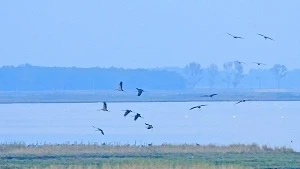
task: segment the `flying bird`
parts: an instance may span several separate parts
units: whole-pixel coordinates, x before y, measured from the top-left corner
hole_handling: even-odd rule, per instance
[[[258,62],[253,62],[253,63],[258,65],[258,66],[262,65],[266,65],[266,64]]]
[[[201,97],[211,97],[211,98],[217,95],[218,94],[211,94],[209,95],[204,95]]]
[[[108,111],[106,102],[103,102],[103,106],[102,111]]]
[[[125,117],[130,113],[134,111],[127,109],[122,111],[125,111],[124,116]]]
[[[274,41],[273,39],[267,36],[260,34],[257,35],[262,36],[266,41],[268,39]]]
[[[152,129],[153,127],[153,125],[145,123],[147,129]]]
[[[246,99],[239,101],[235,104],[238,104],[244,102],[249,101],[251,100],[244,100]]]
[[[144,117],[141,117],[141,116],[138,112],[134,117],[135,122],[139,117],[142,118]]]
[[[239,61],[235,61],[236,63],[241,64],[245,64],[246,66],[246,63],[244,62]]]
[[[137,96],[141,96],[142,93],[145,92],[143,89],[136,88],[138,92]]]
[[[123,89],[123,84],[122,80],[119,84],[119,88],[117,90],[121,91],[125,91]]]
[[[245,39],[243,37],[235,36],[229,33],[226,33],[236,39]]]
[[[103,136],[104,134],[103,130],[94,126],[91,126],[97,129],[94,131],[100,131],[102,134]]]
[[[191,110],[196,108],[200,108],[199,109],[204,106],[208,106],[206,105],[198,105],[200,106],[195,106],[189,109]]]

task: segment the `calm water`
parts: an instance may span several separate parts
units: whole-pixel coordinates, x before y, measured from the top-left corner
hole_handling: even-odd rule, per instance
[[[109,112],[96,111],[102,108],[102,103],[46,104],[4,104],[0,105],[1,114],[0,123],[0,142],[21,141],[27,143],[41,143],[45,142],[49,143],[76,142],[102,142],[138,144],[151,143],[155,144],[168,143],[193,143],[206,144],[213,143],[221,145],[236,143],[251,143],[266,144],[270,146],[284,146],[291,147],[300,152],[300,137],[298,123],[300,117],[299,108],[300,102],[247,102],[236,105],[232,102],[162,102],[156,103],[154,102],[148,103],[108,103]],[[123,109],[131,109],[141,114],[145,118],[134,121],[130,114],[125,119]],[[194,110],[190,111],[189,108],[199,104],[209,104],[201,110]],[[105,136],[95,131],[92,125],[102,128],[105,132]],[[145,129],[145,122],[152,124],[155,128],[151,130]]]

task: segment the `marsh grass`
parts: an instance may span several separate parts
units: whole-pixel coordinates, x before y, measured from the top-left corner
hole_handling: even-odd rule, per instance
[[[41,144],[27,145],[23,143],[14,142],[12,143],[4,143],[0,144],[0,168],[43,168],[58,169],[62,168],[67,169],[91,168],[116,169],[192,169],[204,168],[211,169],[219,168],[217,169],[255,168],[300,168],[300,153],[294,152],[291,148],[283,147],[276,147],[260,146],[256,144],[244,145],[246,144],[235,144],[226,146],[222,145],[198,145],[186,144],[176,145],[168,144],[148,146],[149,145],[136,145],[104,144],[91,143],[85,144],[81,143],[49,144],[45,143]]]
[[[265,145],[261,146],[254,144],[247,145],[243,144],[233,144],[228,146],[211,144],[207,145],[203,145],[181,144],[180,145],[166,144],[149,146],[147,145],[132,145],[110,144],[105,143],[101,144],[95,143],[89,143],[87,144],[79,143],[49,144],[46,143],[42,144],[36,144],[26,145],[25,143],[13,142],[11,143],[4,143],[0,144],[0,152],[2,155],[13,154],[23,154],[46,155],[61,155],[86,153],[89,154],[121,154],[128,154],[167,153],[226,153],[230,152],[241,153],[260,153],[264,152],[281,153],[289,153],[294,152],[293,149],[286,147],[277,147],[273,148]]]

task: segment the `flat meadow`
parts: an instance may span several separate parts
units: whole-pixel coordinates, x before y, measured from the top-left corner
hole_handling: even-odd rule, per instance
[[[168,144],[156,145],[132,145],[126,144],[124,145],[104,143],[100,144],[96,143],[75,143],[53,144],[33,144],[27,145],[23,143],[2,143],[0,146],[0,168],[40,168],[59,169],[63,168],[72,169],[91,169],[95,168],[110,169],[137,169],[141,168],[146,169],[197,169],[206,168],[210,169],[221,168],[226,169],[249,168],[300,168],[300,153],[294,151],[290,148],[284,147],[276,147],[260,146],[256,144],[244,145],[246,144],[218,145],[181,144],[179,145]]]

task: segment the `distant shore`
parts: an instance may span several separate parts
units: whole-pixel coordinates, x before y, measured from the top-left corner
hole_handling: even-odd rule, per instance
[[[216,90],[208,89],[201,89],[197,90],[189,90],[175,91],[169,90],[163,91],[149,90],[140,96],[136,96],[136,91],[134,90],[123,92],[113,90],[93,91],[0,91],[0,104],[21,103],[95,103],[104,101],[109,102],[213,102],[232,101],[236,101],[244,99],[248,99],[252,101],[300,101],[300,90],[292,89],[229,89],[214,89]],[[203,97],[203,95],[211,94],[212,93],[217,93],[218,95],[212,98],[208,97]]]

